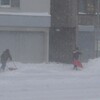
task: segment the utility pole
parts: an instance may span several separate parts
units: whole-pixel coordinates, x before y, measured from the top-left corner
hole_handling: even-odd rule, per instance
[[[97,25],[96,30],[95,38],[96,44],[96,57],[98,57],[98,50],[100,49],[99,45],[100,45],[98,41],[98,38],[97,38],[100,31],[99,29],[100,27],[99,23],[100,25],[100,11],[99,13],[100,7],[100,0],[98,0],[97,3],[97,23],[96,27]]]

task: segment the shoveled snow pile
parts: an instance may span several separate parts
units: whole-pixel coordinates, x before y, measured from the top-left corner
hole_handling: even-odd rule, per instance
[[[88,63],[84,63],[84,68],[81,70],[73,70],[73,66],[74,65],[70,64],[52,63],[46,64],[45,63],[41,64],[26,64],[15,62],[15,64],[18,69],[16,70],[10,71],[7,69],[3,72],[0,73],[0,100],[100,100],[100,58],[96,58],[98,59],[89,60],[89,62]],[[7,64],[7,68],[10,67],[14,67],[13,63],[12,62]]]

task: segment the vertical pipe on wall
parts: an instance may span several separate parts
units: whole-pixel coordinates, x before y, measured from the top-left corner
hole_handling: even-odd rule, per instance
[[[99,23],[100,19],[99,16],[100,18],[99,14],[100,15],[99,11],[100,7],[100,0],[98,0],[97,3],[97,26],[95,34],[95,38],[96,46],[96,57],[98,57],[98,48],[99,50],[98,46],[98,44],[99,46],[97,37],[99,33],[99,25],[100,21]]]

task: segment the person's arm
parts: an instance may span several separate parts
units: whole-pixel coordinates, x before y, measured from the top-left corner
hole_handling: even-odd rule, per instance
[[[12,62],[12,57],[10,53],[9,54],[9,58]]]
[[[79,52],[80,56],[82,53],[83,52]]]

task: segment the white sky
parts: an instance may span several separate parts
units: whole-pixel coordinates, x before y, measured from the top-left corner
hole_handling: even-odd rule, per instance
[[[84,65],[84,69],[76,71],[77,70],[73,70],[73,66],[72,65],[64,64],[58,64],[54,63],[46,64],[24,64],[15,62],[16,65],[18,69],[13,71],[8,71],[6,68],[6,71],[0,73],[0,100],[100,100],[100,58],[96,58],[98,59],[90,60],[89,61],[89,62],[85,64],[82,65]],[[14,67],[13,63],[12,62],[7,64],[7,67]]]

